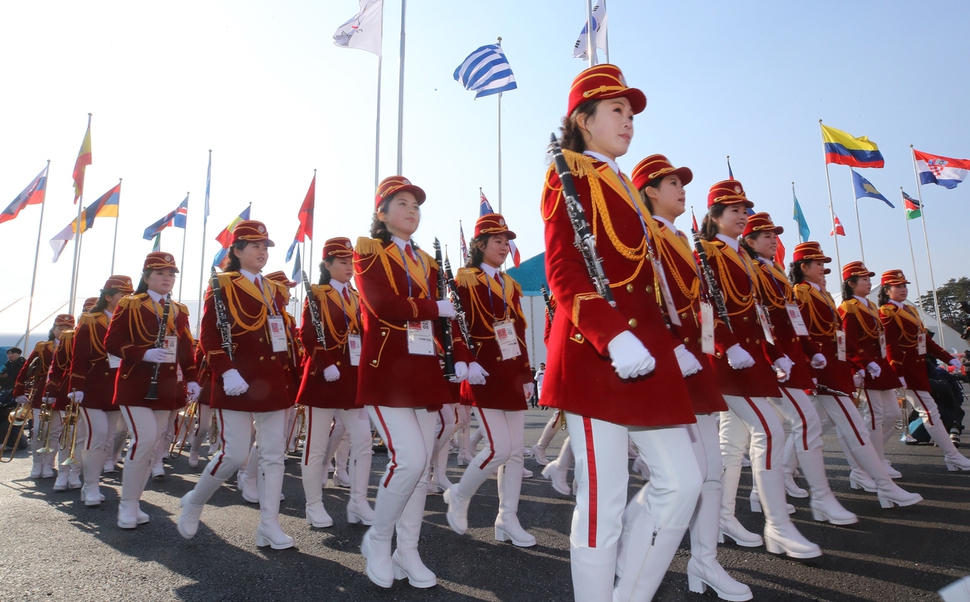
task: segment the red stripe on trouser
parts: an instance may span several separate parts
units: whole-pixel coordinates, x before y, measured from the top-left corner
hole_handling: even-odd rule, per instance
[[[484,469],[494,456],[495,452],[494,445],[494,440],[491,435],[490,428],[485,418],[485,412],[479,407],[479,417],[485,429],[489,444],[490,453],[483,463],[479,467],[480,469]]]
[[[782,387],[781,389],[791,401],[797,412],[802,422],[802,429],[803,449],[807,451],[808,450],[807,435],[807,421],[799,405],[791,394],[786,388]]]
[[[220,457],[210,472],[213,477],[224,459],[226,446],[225,433],[225,424],[222,409],[218,409],[219,434],[220,444],[221,442]]]
[[[841,397],[833,395],[832,397],[835,398],[841,409],[846,418],[850,424],[857,440],[858,440],[860,445],[866,445],[858,430],[848,411],[843,403]]]
[[[122,406],[128,415],[132,433],[132,440],[129,452],[130,459],[134,460],[137,448],[138,436],[136,425],[132,414],[131,414],[129,406]]]
[[[743,397],[758,417],[766,434],[766,447],[765,470],[771,470],[772,437],[771,432],[763,415],[751,398],[747,397]]]
[[[305,413],[307,422],[306,435],[304,443],[304,448],[303,465],[307,467],[310,453],[313,429],[312,419],[313,415],[313,408],[308,406]],[[286,442],[287,446],[290,442]]]
[[[588,525],[588,545],[591,549],[596,547],[597,525],[597,472],[591,419],[584,416],[583,421],[585,438],[589,484],[589,489],[588,506],[589,510]]]
[[[437,411],[441,427],[438,433],[435,438],[440,440],[442,436],[445,429],[445,422],[443,413],[441,408]]]
[[[85,451],[89,451],[91,443],[93,436],[93,432],[90,418],[87,409],[82,407],[81,410],[84,414],[85,421],[87,428],[88,435],[87,436],[87,440],[85,446]]]
[[[919,391],[913,390],[916,398],[920,403],[923,408],[926,415],[926,419],[929,425],[933,426],[932,416],[930,412],[924,402],[921,396]]]
[[[394,449],[390,434],[383,416],[380,411],[378,406],[374,406],[375,412],[377,415],[386,438],[385,442],[387,447],[391,454],[391,461],[388,467],[388,474],[383,484],[385,488],[387,488],[392,477],[396,466],[396,450]]]
[[[862,389],[866,396],[867,405],[869,409],[870,421],[870,430],[876,430],[875,412],[873,410],[873,405],[871,397],[867,389]]]

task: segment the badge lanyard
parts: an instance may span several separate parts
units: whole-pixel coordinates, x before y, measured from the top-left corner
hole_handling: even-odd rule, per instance
[[[262,300],[266,306],[269,314],[266,320],[266,324],[269,329],[269,335],[273,352],[289,351],[289,341],[284,320],[276,305],[275,295],[271,294],[270,298],[267,300],[265,286],[261,284],[257,287],[260,292]],[[253,284],[257,284],[255,278]]]
[[[508,306],[505,291],[504,277],[503,279],[500,273],[498,273],[498,280],[502,290],[503,310],[503,314],[502,319],[504,320],[508,314]],[[490,283],[487,283],[486,286],[489,296],[490,309],[493,317],[497,318],[494,308],[493,301],[493,295]],[[490,276],[485,272],[488,279],[495,279],[494,277]]]
[[[846,343],[845,334],[841,327],[841,323],[834,308],[834,301],[830,303],[831,298],[826,291],[823,296],[823,298],[831,313],[836,332],[837,357],[839,361],[846,361],[847,356],[846,351]],[[821,288],[817,291],[822,294]]]
[[[340,306],[345,319],[347,342],[347,346],[349,351],[351,366],[359,366],[361,348],[360,343],[360,334],[351,334],[348,314],[342,293],[338,292],[337,295],[340,301]],[[344,283],[345,291],[349,287],[349,283]],[[358,324],[360,319],[358,315]]]
[[[405,254],[402,248],[398,245],[399,252],[401,255],[402,261],[406,274],[408,285],[409,297],[413,297],[412,286],[412,281],[407,263]],[[422,267],[427,273],[427,270],[423,260],[419,255],[415,254],[416,259],[421,262]]]

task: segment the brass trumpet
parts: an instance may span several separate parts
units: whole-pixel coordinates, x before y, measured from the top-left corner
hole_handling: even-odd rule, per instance
[[[297,413],[291,426],[286,440],[287,444],[287,453],[294,453],[297,449],[299,445],[298,441],[305,441],[306,435],[306,426],[307,422],[306,417],[306,406],[301,404],[297,406]],[[290,441],[295,441],[291,449],[289,446]],[[298,433],[297,438],[294,440],[294,432]],[[299,429],[296,428],[299,423]]]
[[[184,449],[185,444],[188,439],[194,423],[198,409],[198,401],[193,401],[180,412],[182,416],[181,420],[177,419],[177,423],[174,437],[169,452],[170,458],[175,458],[181,455]]]
[[[63,420],[64,427],[59,438],[59,450],[65,450],[70,444],[70,454],[67,460],[63,461],[63,465],[69,466],[77,463],[75,455],[76,440],[77,434],[80,408],[78,403],[74,400],[72,395],[72,399],[66,408]]]
[[[2,446],[0,446],[0,463],[6,463],[12,461],[27,424],[30,419],[31,407],[29,401],[18,405],[15,409],[10,411],[9,416],[9,425]],[[11,445],[11,450],[9,456],[5,456],[8,442],[13,431],[19,426],[17,434]]]

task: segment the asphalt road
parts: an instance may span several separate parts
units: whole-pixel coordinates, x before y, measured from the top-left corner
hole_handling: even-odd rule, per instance
[[[141,504],[152,520],[134,531],[119,530],[115,524],[121,473],[105,477],[102,489],[107,499],[100,507],[87,508],[79,500],[78,491],[52,492],[53,480],[29,479],[30,461],[22,451],[11,464],[0,464],[0,600],[142,601],[349,600],[471,600],[536,601],[572,599],[568,538],[573,503],[553,490],[530,457],[525,462],[537,475],[524,481],[519,516],[523,525],[538,538],[538,545],[527,550],[494,541],[492,527],[498,504],[494,476],[481,489],[471,505],[468,534],[459,537],[448,528],[442,496],[429,495],[421,539],[421,556],[438,577],[437,587],[420,591],[399,580],[389,591],[375,586],[365,576],[359,544],[366,527],[348,524],[343,510],[349,491],[327,487],[323,500],[336,523],[329,529],[310,529],[305,522],[299,464],[288,460],[281,519],[284,530],[296,539],[296,548],[282,551],[254,547],[258,508],[243,501],[232,479],[217,492],[203,514],[199,534],[189,542],[179,537],[175,525],[179,498],[193,486],[203,466],[191,470],[184,456],[174,461],[168,477],[150,482]],[[757,600],[907,601],[940,600],[934,591],[970,573],[970,473],[947,473],[940,450],[931,446],[905,446],[893,438],[886,453],[904,476],[899,485],[921,494],[926,500],[915,507],[881,510],[874,494],[850,490],[846,463],[833,435],[825,436],[825,457],[832,488],[844,506],[861,517],[857,526],[837,527],[812,521],[807,499],[789,499],[798,508],[793,518],[803,534],[823,547],[823,557],[805,563],[729,544],[719,546],[719,561],[737,578],[751,586]],[[685,570],[689,554],[686,537],[655,599],[663,601],[716,600],[712,591],[703,596],[688,593]],[[763,527],[763,517],[749,512],[750,470],[745,469],[739,491],[738,518],[753,531]],[[534,443],[550,413],[531,409],[526,418],[526,444]],[[386,455],[375,454],[372,484],[386,463]],[[449,478],[455,482],[461,474],[452,455]],[[548,452],[553,456],[564,437],[558,434]],[[631,494],[643,484],[639,478],[631,477]]]

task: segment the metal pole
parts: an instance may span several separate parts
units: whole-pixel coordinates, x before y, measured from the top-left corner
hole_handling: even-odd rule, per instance
[[[605,56],[605,62],[610,64],[609,53],[608,25],[607,28],[604,32],[605,50],[604,48]],[[606,0],[600,0],[600,6],[601,6],[603,15],[602,16],[605,20],[607,12]]]
[[[41,205],[41,211],[38,229],[38,236],[36,241],[34,266],[32,276],[28,306],[27,325],[23,350],[29,350],[30,336],[31,331],[30,324],[32,313],[32,308],[35,289],[41,237],[41,231],[43,223],[44,211],[46,203],[46,182],[45,185],[45,200]],[[50,160],[48,160],[45,172],[45,178],[49,178],[49,172]]]
[[[945,348],[945,336],[943,330],[943,324],[942,317],[939,306],[938,297],[933,273],[931,256],[926,227],[926,219],[925,208],[921,194],[921,185],[913,145],[910,145],[919,202],[920,206],[922,226],[924,235],[924,241],[926,249],[934,305],[940,340],[940,346]]]
[[[205,250],[207,223],[208,215],[206,214],[209,204],[209,186],[211,182],[211,157],[212,151],[210,148],[209,153],[209,159],[207,171],[207,180],[205,196],[204,218],[202,238],[202,242],[201,259],[199,281],[199,303],[196,330],[196,337],[199,336],[203,304],[203,285],[206,273],[205,266]]]
[[[185,250],[186,250],[188,211],[186,211],[186,217],[183,232],[183,241],[181,258],[179,268],[180,272],[184,272]],[[179,278],[179,289],[178,300],[180,304],[182,301],[182,294],[184,278]],[[186,199],[186,209],[188,209],[189,192],[187,192]],[[177,215],[178,209],[176,212],[176,217]],[[174,217],[173,219],[173,226],[174,224]]]
[[[903,188],[900,187],[901,198],[903,205],[903,214],[906,228],[913,271],[913,275],[916,285],[917,291],[921,290],[919,285],[917,269],[909,225],[909,221],[910,221],[906,215],[905,206],[905,197],[903,197]],[[922,310],[922,303],[918,295],[916,304],[919,309]]]
[[[861,230],[861,223],[858,206],[858,198],[854,199],[855,214],[856,218],[860,244],[860,254],[863,264],[865,264],[863,238]],[[853,197],[856,197],[855,193],[854,180],[852,174],[853,171],[850,166],[850,181],[852,181]],[[841,269],[841,265],[836,266]]]
[[[400,37],[399,95],[398,102],[398,125],[397,148],[397,174],[402,175],[403,169],[402,165],[403,161],[402,155],[403,141],[403,111],[404,89],[405,51],[405,30],[406,0],[402,0],[401,24]]]
[[[592,0],[586,0],[586,22],[587,44],[587,49],[588,67],[592,67],[596,64],[595,49],[593,38],[594,33],[592,30]]]
[[[117,212],[114,233],[111,265],[110,274],[113,275],[114,274],[114,270],[116,254],[117,239],[118,229],[118,222],[120,219],[120,197],[122,178],[119,178],[119,199]]]
[[[830,180],[828,168],[828,164],[825,160],[824,133],[822,138],[823,146],[823,160],[825,167],[826,180],[829,199],[829,205],[833,236],[835,245],[835,250],[837,266],[841,268],[841,263],[838,244],[838,236],[836,224]],[[821,130],[822,120],[819,118],[820,132]]]
[[[382,73],[382,56],[378,56],[377,83],[377,104],[376,115],[375,138],[375,180],[374,189],[376,190],[380,181],[379,161],[380,163],[380,136],[381,130],[380,126],[381,114],[381,95]]]
[[[498,118],[497,122],[498,126],[497,145],[498,150],[497,154],[498,164],[498,203],[499,213],[502,214],[502,134],[501,107],[502,93],[498,93]],[[497,37],[498,45],[501,46],[502,37]]]

